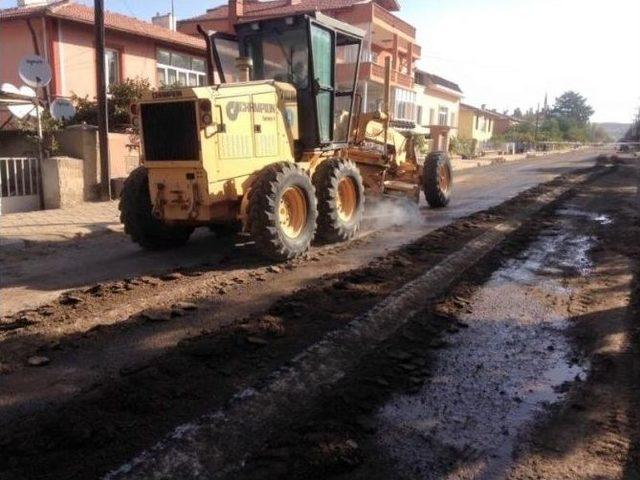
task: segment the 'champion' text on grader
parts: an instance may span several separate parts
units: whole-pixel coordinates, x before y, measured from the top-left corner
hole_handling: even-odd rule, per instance
[[[119,208],[126,232],[144,248],[163,248],[184,244],[196,227],[207,226],[218,232],[241,230],[250,234],[261,252],[277,260],[292,258],[307,251],[312,241],[334,242],[352,239],[362,223],[365,196],[400,194],[418,200],[421,188],[431,206],[446,206],[451,190],[451,168],[446,154],[434,151],[421,161],[414,134],[390,128],[388,77],[383,111],[363,113],[357,87],[363,31],[319,13],[237,24],[235,36],[202,31],[208,43],[210,86],[154,91],[132,106],[132,116],[140,131],[142,166],[133,171],[125,183]]]

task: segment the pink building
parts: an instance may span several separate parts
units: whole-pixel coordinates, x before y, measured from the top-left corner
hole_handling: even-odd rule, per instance
[[[32,5],[28,1],[22,0],[17,7],[0,10],[0,83],[8,82],[17,85],[22,83],[18,75],[18,65],[24,55],[36,53],[47,59],[53,70],[53,79],[47,91],[51,99],[59,96],[68,97],[74,94],[94,98],[96,94],[96,74],[93,26],[94,12],[92,8],[68,0]],[[125,78],[147,77],[153,86],[177,83],[196,85],[206,83],[205,43],[202,39],[174,31],[165,27],[116,13],[105,12],[107,80],[110,84],[118,82]]]
[[[394,119],[415,121],[417,112],[416,95],[414,88],[414,65],[421,55],[421,49],[416,40],[416,28],[392,13],[400,10],[400,3],[396,0],[229,0],[228,3],[211,9],[196,17],[179,21],[177,29],[187,34],[196,35],[198,23],[206,29],[230,33],[234,33],[233,25],[239,21],[251,21],[265,18],[311,12],[316,10],[362,29],[366,35],[363,49],[359,88],[366,110],[374,110],[383,97],[384,71],[385,59],[390,57],[392,65],[391,84],[392,90],[391,107]]]

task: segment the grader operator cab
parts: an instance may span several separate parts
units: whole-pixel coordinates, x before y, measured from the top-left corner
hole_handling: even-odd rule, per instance
[[[153,249],[183,245],[196,227],[207,226],[218,233],[242,230],[249,233],[262,253],[277,260],[290,259],[307,251],[314,238],[324,242],[346,241],[355,235],[363,218],[365,185],[375,194],[395,187],[387,176],[412,175],[412,189],[423,176],[417,157],[389,141],[396,138],[386,114],[360,114],[356,90],[363,31],[318,13],[237,24],[236,36],[202,32],[208,43],[210,86],[153,91],[131,106],[133,121],[140,129],[142,166],[131,173],[124,186],[120,204],[121,219],[128,234],[143,247]],[[383,153],[363,147],[367,129],[377,122],[384,132]],[[404,169],[396,163],[400,157],[412,168]]]

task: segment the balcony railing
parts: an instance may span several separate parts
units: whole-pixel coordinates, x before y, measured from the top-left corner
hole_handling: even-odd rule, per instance
[[[413,26],[397,17],[382,7],[374,3],[373,4],[373,11],[374,17],[376,17],[400,31],[413,38],[415,38],[416,34],[416,30]]]
[[[360,73],[360,79],[373,79],[381,83],[384,83],[385,72],[385,68],[375,63],[367,62],[361,64]],[[413,79],[411,75],[392,70],[391,73],[391,81],[392,85],[401,86],[409,89],[413,87]]]

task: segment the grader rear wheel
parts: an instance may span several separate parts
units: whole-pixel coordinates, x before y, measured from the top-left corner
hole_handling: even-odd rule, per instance
[[[249,195],[249,209],[250,231],[258,248],[264,255],[279,261],[293,258],[302,254],[308,250],[315,235],[318,212],[314,188],[308,175],[295,164],[283,162],[266,167],[260,174]]]
[[[318,239],[328,243],[348,240],[354,237],[360,226],[364,212],[364,188],[362,178],[356,165],[351,160],[337,159],[331,159],[323,162],[318,166],[313,176],[313,180],[318,196],[318,208],[319,212],[318,227]]]
[[[305,226],[307,219],[307,201],[304,193],[298,186],[293,186],[286,189],[282,194],[278,209],[280,225],[283,233],[289,238],[294,239],[298,238]]]

